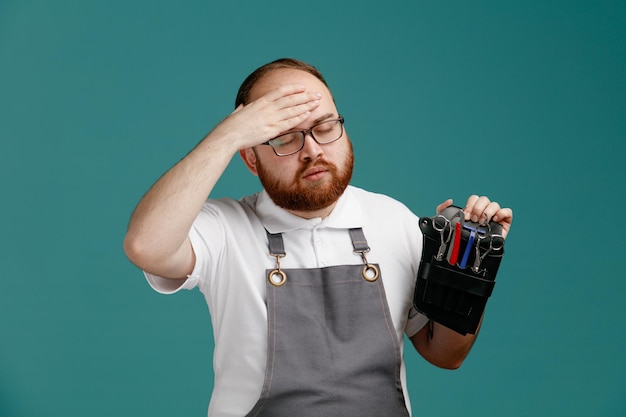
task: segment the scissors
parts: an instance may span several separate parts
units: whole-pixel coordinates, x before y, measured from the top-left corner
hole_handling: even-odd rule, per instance
[[[449,243],[453,235],[452,230],[452,222],[458,217],[457,225],[464,216],[463,211],[459,209],[457,213],[455,213],[449,221],[447,217],[440,214],[432,218],[432,224],[434,229],[440,233],[441,243],[437,254],[435,258],[438,261],[442,261],[444,257]]]
[[[451,230],[451,225],[450,221],[444,215],[438,215],[432,218],[432,225],[434,229],[440,233],[440,239],[441,243],[437,254],[435,258],[438,262],[439,261],[443,260],[448,244],[452,235]]]
[[[483,260],[492,250],[501,250],[504,244],[504,239],[502,235],[498,234],[490,234],[490,226],[487,233],[482,236],[478,235],[478,241],[476,245],[476,255],[472,269],[473,273],[478,273]],[[486,250],[481,254],[480,250],[481,246],[481,241],[485,239],[489,239],[489,244]]]

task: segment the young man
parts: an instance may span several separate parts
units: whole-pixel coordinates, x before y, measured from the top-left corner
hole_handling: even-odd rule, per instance
[[[461,365],[472,345],[475,335],[462,336],[428,319],[412,309],[412,299],[423,241],[416,216],[403,205],[391,198],[349,186],[353,165],[352,145],[325,79],[314,67],[293,59],[279,59],[256,70],[241,84],[235,111],[210,132],[194,149],[156,182],[139,203],[131,219],[124,246],[129,259],[144,270],[150,285],[163,294],[198,287],[206,299],[212,319],[215,342],[214,360],[215,380],[208,416],[408,416],[410,412],[403,356],[403,334],[407,334],[420,354],[433,365],[453,369]],[[263,191],[237,201],[232,199],[206,200],[234,154],[238,152],[252,174],[259,176]],[[498,221],[508,233],[513,212],[484,197],[470,196],[465,207],[466,218]],[[439,212],[452,203],[450,199],[436,208]]]

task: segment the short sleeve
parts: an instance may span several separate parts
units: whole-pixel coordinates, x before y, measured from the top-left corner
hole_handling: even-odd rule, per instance
[[[162,294],[174,294],[181,290],[191,290],[198,286],[200,279],[203,274],[203,270],[206,263],[207,254],[206,245],[194,226],[189,232],[189,236],[196,259],[193,272],[186,278],[182,279],[174,279],[161,277],[150,273],[146,271],[143,272],[150,286],[156,291]]]
[[[405,332],[409,338],[410,338],[420,331],[428,322],[428,318],[423,314],[419,312],[412,306],[409,315],[406,327]]]

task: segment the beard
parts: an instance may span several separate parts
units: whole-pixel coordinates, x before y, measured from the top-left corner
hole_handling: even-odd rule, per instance
[[[341,167],[323,160],[310,161],[302,165],[290,185],[284,178],[278,178],[273,176],[270,169],[266,169],[261,162],[257,159],[257,171],[261,183],[274,203],[283,209],[297,211],[315,211],[328,207],[337,201],[349,184],[352,176],[354,161],[352,146],[349,141],[349,151]],[[304,172],[313,166],[322,167],[328,170],[331,178],[313,182],[308,182],[302,179]]]

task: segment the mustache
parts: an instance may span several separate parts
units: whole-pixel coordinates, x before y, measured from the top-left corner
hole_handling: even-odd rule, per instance
[[[333,174],[337,169],[335,164],[328,162],[324,160],[316,160],[314,161],[309,161],[302,164],[297,173],[298,177],[302,176],[308,170],[315,167],[322,167],[326,169]]]

